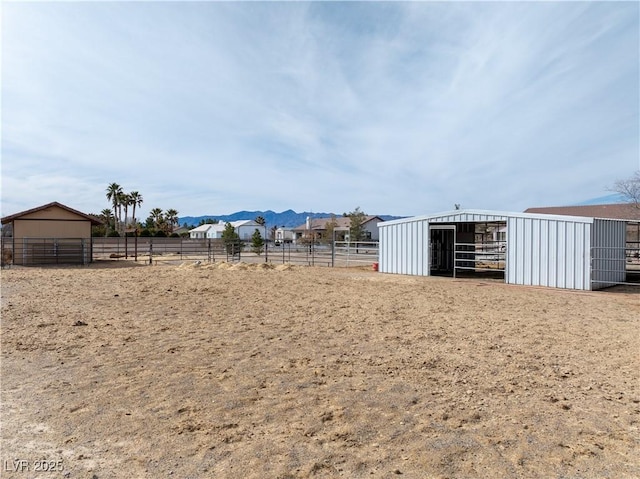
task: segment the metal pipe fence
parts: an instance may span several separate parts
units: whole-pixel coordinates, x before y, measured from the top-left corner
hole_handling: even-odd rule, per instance
[[[92,241],[88,238],[36,238],[28,237],[16,239],[2,237],[2,267],[11,264],[26,266],[37,265],[59,265],[74,264],[85,265],[91,262],[92,256]]]
[[[137,260],[142,259],[149,262],[168,261],[202,260],[210,262],[217,261],[240,261],[246,248],[245,244],[240,241],[229,242],[219,239],[164,238],[160,237],[109,237],[105,238],[93,238],[93,247],[94,259],[132,259]]]
[[[342,266],[346,267],[355,266],[371,265],[378,262],[379,254],[379,243],[371,241],[335,241],[333,244],[331,266]]]
[[[611,286],[618,285],[627,285],[640,286],[640,243],[636,242],[627,242],[625,247],[591,247],[591,255],[592,285],[607,285]]]
[[[498,272],[504,272],[506,267],[506,242],[502,241],[486,241],[482,243],[454,243],[454,262],[456,270],[487,271]]]
[[[228,262],[268,262],[274,264],[287,264],[311,266],[342,267],[372,266],[378,262],[379,254],[379,246],[377,242],[356,242],[314,243],[306,245],[285,242],[277,243],[266,242],[258,253],[249,242],[238,241],[227,243],[221,239],[164,238],[158,237],[103,237],[62,239],[50,238],[33,238],[21,240],[20,244],[15,246],[12,237],[2,237],[2,267],[12,264],[25,265],[48,264],[87,264],[93,261],[116,260],[132,260],[151,264],[168,263],[177,263],[185,261]]]
[[[130,259],[147,261],[151,263],[196,260],[211,262],[220,261],[232,261],[263,262],[313,266],[338,266],[349,267],[371,265],[378,261],[378,242],[358,242],[312,243],[305,245],[288,242],[273,243],[269,242],[264,244],[259,254],[253,251],[251,243],[238,241],[230,244],[221,239],[162,238],[156,237],[93,237],[93,257],[98,260],[115,259]]]

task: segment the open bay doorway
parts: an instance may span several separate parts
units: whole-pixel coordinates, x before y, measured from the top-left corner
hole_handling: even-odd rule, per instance
[[[429,275],[454,277],[454,248],[456,237],[456,225],[432,225],[430,227],[430,258]]]

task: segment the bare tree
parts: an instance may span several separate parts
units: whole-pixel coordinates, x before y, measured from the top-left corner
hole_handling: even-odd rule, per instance
[[[640,210],[640,170],[637,170],[630,178],[618,180],[615,182],[611,190],[620,194],[625,200],[627,202]]]

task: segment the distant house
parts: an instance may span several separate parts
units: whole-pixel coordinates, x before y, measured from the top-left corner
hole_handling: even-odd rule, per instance
[[[216,224],[205,224],[192,229],[189,232],[190,238],[209,239],[217,239],[221,238],[227,224],[224,221]],[[231,222],[231,224],[242,241],[250,241],[256,229],[258,229],[263,237],[265,236],[264,227],[252,220],[240,220]]]
[[[231,222],[235,229],[241,240],[246,241],[250,241],[257,228],[264,240],[266,234],[265,227],[261,225],[253,220],[240,220]]]
[[[219,226],[219,224],[204,224],[189,230],[189,237],[192,239],[218,238],[222,236],[217,236],[217,228],[213,228]]]
[[[327,231],[327,224],[335,221],[334,231],[336,240],[343,240],[345,236],[348,232],[351,225],[351,218],[342,216],[333,218],[309,218],[306,223],[292,229],[294,236],[294,242],[306,236],[313,235],[314,239],[319,239],[326,235]],[[384,221],[378,216],[365,216],[362,226],[364,234],[363,241],[379,241],[378,223]]]
[[[53,202],[35,208],[4,217],[0,222],[4,225],[11,225],[12,237],[3,239],[3,248],[7,249],[11,248],[12,254],[12,263],[18,265],[67,264],[86,264],[92,261],[92,251],[91,226],[103,224],[99,219],[76,210],[57,202]]]
[[[283,243],[289,243],[293,242],[295,234],[292,228],[278,227],[275,231],[275,237],[274,239],[277,244]]]

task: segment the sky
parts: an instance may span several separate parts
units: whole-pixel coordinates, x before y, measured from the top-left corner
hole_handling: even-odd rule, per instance
[[[631,177],[640,167],[640,2],[102,2],[3,2],[1,7],[1,216],[9,215],[55,201],[90,214],[110,207],[105,188],[113,181],[144,196],[138,217],[144,219],[152,208],[176,209],[180,216],[221,215],[243,210],[304,211],[342,214],[359,208],[367,214],[413,216],[452,210],[457,203],[463,208],[521,211],[529,207],[568,205],[607,195],[616,180]]]

